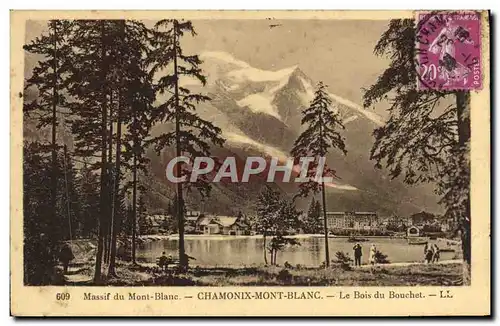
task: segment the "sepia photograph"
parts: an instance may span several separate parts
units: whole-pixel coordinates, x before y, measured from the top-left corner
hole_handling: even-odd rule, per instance
[[[23,288],[52,287],[85,288],[82,300],[111,300],[99,287],[149,287],[192,288],[212,287],[212,291],[195,293],[193,300],[266,299],[324,299],[325,295],[312,291],[278,293],[272,289],[356,287],[390,289],[389,298],[415,299],[429,297],[417,287],[437,287],[441,297],[457,288],[470,289],[474,273],[489,273],[472,263],[489,257],[489,210],[475,215],[471,209],[471,171],[489,169],[489,143],[486,139],[487,159],[475,164],[470,145],[478,137],[489,138],[489,124],[481,134],[471,133],[473,110],[488,122],[490,107],[474,106],[474,98],[489,98],[489,14],[484,11],[426,11],[373,18],[369,14],[341,18],[293,17],[264,11],[255,16],[211,15],[116,15],[112,17],[49,15],[23,17],[24,28],[18,44],[22,88],[11,88],[19,103],[18,133],[20,210],[15,210],[20,239],[16,241]],[[489,174],[472,182],[485,194],[475,205],[489,207]],[[223,287],[265,288],[275,292],[224,292]],[[482,247],[473,251],[473,226],[481,232]],[[168,290],[160,300],[178,300]],[[128,293],[128,300],[150,299]],[[64,291],[58,299],[71,298]]]

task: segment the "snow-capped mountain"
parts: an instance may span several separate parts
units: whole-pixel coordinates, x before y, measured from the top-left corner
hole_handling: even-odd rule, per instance
[[[209,83],[203,88],[193,80],[181,80],[182,85],[208,94],[212,100],[198,106],[197,111],[202,117],[213,122],[222,129],[227,142],[224,150],[216,150],[219,156],[235,154],[242,159],[246,156],[262,155],[286,158],[301,130],[302,109],[308,106],[314,95],[314,87],[317,81],[311,80],[297,65],[277,70],[265,70],[255,67],[224,52],[203,52],[200,56],[203,61],[202,67]],[[348,99],[343,98],[335,94],[335,85],[329,85],[329,92],[335,107],[339,110],[346,128],[344,133],[348,155],[344,156],[334,151],[329,155],[327,164],[335,169],[341,178],[329,187],[329,210],[370,210],[385,213],[411,213],[425,209],[436,210],[436,199],[428,187],[410,188],[397,180],[390,180],[383,171],[374,169],[374,163],[369,160],[369,152],[373,142],[372,131],[385,123],[383,119],[372,111],[365,109]],[[224,207],[244,209],[243,205],[252,204],[261,185],[232,185],[223,189],[216,187],[213,201],[229,201]],[[296,191],[291,184],[279,184],[281,188],[288,192]],[[244,195],[238,197],[238,192]]]

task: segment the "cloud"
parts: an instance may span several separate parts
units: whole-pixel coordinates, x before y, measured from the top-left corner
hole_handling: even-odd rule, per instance
[[[282,163],[286,162],[289,157],[285,152],[272,146],[267,145],[256,141],[252,139],[245,135],[232,132],[224,132],[223,134],[227,141],[234,144],[239,145],[247,145],[265,154],[269,157],[276,157]],[[349,184],[342,184],[333,182],[326,184],[326,186],[332,188],[349,191],[355,191],[359,189]],[[299,173],[300,169],[298,165],[295,165],[293,169],[294,172]]]

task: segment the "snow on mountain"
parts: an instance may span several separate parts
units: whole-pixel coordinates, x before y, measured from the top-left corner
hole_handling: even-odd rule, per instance
[[[250,108],[254,112],[260,112],[265,113],[277,118],[277,119],[282,120],[282,119],[277,110],[272,104],[272,97],[268,94],[263,92],[261,93],[253,94],[249,95],[242,99],[236,102],[240,107],[246,107]]]
[[[200,54],[200,58],[205,61],[205,60],[209,59],[218,60],[224,63],[228,64],[232,64],[238,66],[242,68],[247,68],[251,66],[247,63],[243,61],[239,60],[235,58],[230,54],[226,52],[218,51],[205,51]]]
[[[377,114],[373,112],[369,111],[365,109],[359,105],[349,100],[339,96],[330,92],[328,94],[332,100],[336,102],[344,105],[360,113],[378,126],[384,125],[383,119]],[[314,97],[314,89],[312,85],[307,81],[304,78],[300,77],[300,79],[303,84],[305,89],[306,89],[306,93],[308,101],[311,101]],[[348,121],[353,121],[352,119]]]
[[[356,115],[352,115],[352,116],[345,118],[343,121],[344,126],[351,122],[352,122],[359,118],[360,117]]]
[[[374,112],[368,110],[347,99],[341,97],[335,94],[329,93],[330,97],[335,101],[353,109],[357,111],[373,122],[378,126],[382,126],[384,125],[384,121],[383,120],[379,115]]]
[[[254,149],[264,153],[272,157],[276,157],[283,158],[287,155],[281,150],[275,147],[258,142],[245,135],[241,133],[229,132],[224,132],[223,134],[227,141],[234,144],[239,145],[246,145]]]
[[[209,76],[209,81],[216,82],[223,86],[225,90],[232,93],[233,97],[237,95],[244,95],[235,99],[240,107],[249,109],[254,112],[267,114],[285,122],[286,118],[281,114],[279,109],[276,104],[276,98],[279,92],[292,82],[292,78],[296,77],[300,81],[301,85],[295,91],[301,99],[300,106],[305,106],[311,101],[314,96],[314,88],[312,83],[297,65],[275,71],[269,70],[265,70],[253,67],[248,63],[238,59],[228,53],[219,51],[207,51],[201,53],[200,57],[204,62],[203,67],[207,72]],[[352,101],[330,92],[329,94],[333,101],[344,106],[365,117],[377,126],[383,126],[384,120],[377,114],[364,108]],[[300,108],[292,108],[297,110]]]
[[[244,82],[248,81],[255,82],[277,82],[281,85],[285,84],[293,71],[298,67],[296,66],[287,68],[276,71],[269,71],[251,67],[244,68],[231,71],[226,75],[235,82]]]
[[[223,156],[236,155],[242,160],[249,156],[276,157],[284,163],[301,129],[302,109],[308,105],[313,98],[315,82],[296,66],[278,70],[266,70],[257,68],[224,52],[205,52],[200,55],[203,62],[201,67],[209,82],[202,88],[199,81],[182,79],[181,83],[192,91],[209,95],[211,101],[198,104],[196,110],[201,117],[212,122],[222,129],[223,137],[227,140],[223,149],[214,149],[214,154]],[[384,120],[376,114],[349,100],[335,94],[335,85],[329,85],[330,95],[334,105],[339,112],[346,128],[343,133],[345,137],[348,155],[344,156],[334,149],[327,157],[329,166],[336,171],[340,179],[328,186],[327,198],[330,210],[372,210],[387,213],[391,212],[414,213],[417,206],[435,208],[435,196],[425,188],[410,188],[398,180],[392,180],[386,176],[386,172],[375,169],[369,155],[373,141],[372,130],[383,124]],[[224,212],[236,209],[247,209],[252,206],[256,199],[263,181],[250,184],[238,184],[218,185],[213,188],[215,192],[213,206]],[[276,184],[285,191],[291,193],[296,191],[296,183]],[[164,168],[157,158],[158,170],[158,178],[164,179]],[[173,126],[166,125],[155,128],[156,133],[165,132]],[[409,204],[407,198],[414,198],[414,204]],[[166,94],[159,101],[165,101],[170,95]]]

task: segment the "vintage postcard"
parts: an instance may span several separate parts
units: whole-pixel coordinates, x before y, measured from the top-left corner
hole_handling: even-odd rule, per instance
[[[11,11],[11,315],[18,316],[490,316],[490,19],[488,11]]]

